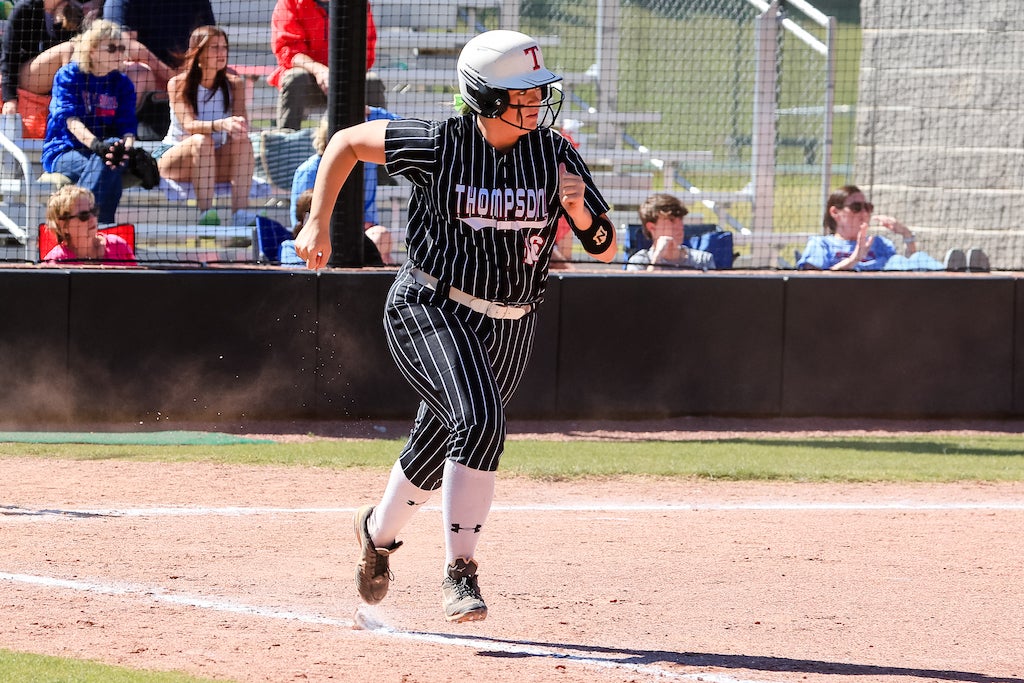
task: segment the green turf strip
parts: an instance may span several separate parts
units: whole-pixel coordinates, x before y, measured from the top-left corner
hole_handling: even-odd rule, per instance
[[[16,652],[0,649],[0,680],[4,683],[200,683],[207,682],[212,683],[212,679],[200,678],[177,672],[142,671],[106,665],[98,662],[70,659]]]
[[[172,431],[150,432],[58,432],[46,431],[0,432],[0,443],[97,444],[114,445],[150,445],[157,446],[190,445],[222,445],[272,443],[266,440],[255,439],[217,432],[189,431]]]

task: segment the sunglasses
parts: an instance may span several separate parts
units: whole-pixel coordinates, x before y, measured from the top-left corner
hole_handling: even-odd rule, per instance
[[[88,221],[90,218],[98,216],[99,211],[97,207],[92,208],[78,213],[61,216],[61,219],[66,221],[74,219],[84,222]]]
[[[873,204],[869,202],[856,202],[843,206],[843,208],[848,209],[853,213],[858,213],[865,211],[869,213],[873,212],[874,208]]]
[[[112,54],[116,52],[117,53],[122,53],[126,52],[126,45],[122,44],[107,43],[103,49],[107,52]]]

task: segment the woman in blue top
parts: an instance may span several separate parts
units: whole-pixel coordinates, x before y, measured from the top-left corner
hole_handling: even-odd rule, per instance
[[[127,161],[127,152],[134,146],[137,126],[134,85],[119,69],[125,56],[126,44],[121,27],[111,22],[98,20],[78,39],[73,61],[57,71],[54,80],[45,140],[41,160],[45,171],[61,173],[94,193],[101,223],[114,223],[116,210],[122,193],[122,177]]]
[[[905,247],[905,254],[899,254],[893,242],[884,236],[868,234],[872,218],[873,206],[856,185],[846,185],[833,192],[828,199],[823,221],[830,234],[810,238],[797,264],[800,269],[871,271],[886,270],[942,270],[946,267],[923,251],[918,251],[913,233],[903,224],[891,216],[876,215],[874,221],[900,237]]]

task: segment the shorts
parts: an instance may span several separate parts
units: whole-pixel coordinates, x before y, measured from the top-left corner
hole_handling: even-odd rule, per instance
[[[151,155],[154,160],[158,159],[165,153],[175,145],[163,143],[153,151]]]

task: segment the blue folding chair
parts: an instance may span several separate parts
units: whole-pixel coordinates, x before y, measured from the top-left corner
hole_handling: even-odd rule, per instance
[[[715,256],[716,269],[730,269],[734,260],[732,232],[721,230],[716,224],[702,223],[684,225],[684,241],[688,247],[710,252]],[[627,224],[624,238],[625,262],[635,253],[640,250],[650,248],[652,243],[640,224]]]
[[[276,264],[281,263],[281,243],[292,238],[291,231],[277,221],[264,216],[256,216],[256,223],[258,244],[263,260]]]

